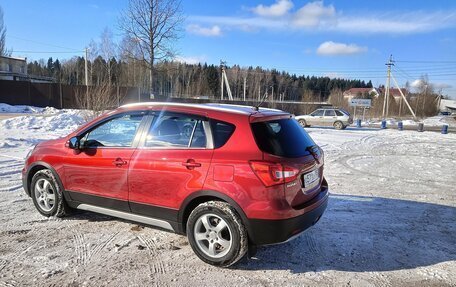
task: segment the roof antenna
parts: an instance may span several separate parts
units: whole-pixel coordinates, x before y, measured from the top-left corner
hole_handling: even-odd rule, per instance
[[[266,91],[262,99],[257,105],[253,107],[253,110],[258,111],[259,111],[260,106],[263,104],[268,96],[267,92]]]

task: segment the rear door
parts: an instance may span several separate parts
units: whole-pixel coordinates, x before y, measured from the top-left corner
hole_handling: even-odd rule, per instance
[[[205,116],[168,112],[162,112],[151,116],[149,125],[138,148],[133,155],[129,175],[129,201],[132,212],[161,219],[176,221],[178,208],[182,199],[192,192],[202,189],[210,164],[213,152],[209,124]]]
[[[288,182],[284,184],[284,191],[285,197],[291,206],[296,207],[310,200],[318,194],[323,178],[323,161],[322,152],[305,130],[301,128],[299,124],[295,119],[288,118],[286,119],[268,120],[268,121],[252,123],[252,129],[257,143],[259,147],[264,153],[264,160],[272,162],[281,163],[285,170],[291,170],[296,171],[296,175],[293,181]]]
[[[335,111],[332,109],[327,109],[326,111],[325,109],[324,120],[324,125],[327,126],[331,126],[333,125],[336,120],[337,122],[337,117]]]

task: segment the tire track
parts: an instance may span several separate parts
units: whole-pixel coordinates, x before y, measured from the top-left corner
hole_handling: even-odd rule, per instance
[[[90,248],[88,243],[83,234],[77,231],[73,235],[73,243],[76,255],[76,264],[84,267],[88,265],[92,260],[96,260],[101,258],[100,251],[113,242],[113,241],[119,233],[119,232],[110,235],[106,238],[102,239],[92,248]]]
[[[13,280],[8,280],[10,281],[0,281],[0,286],[9,287],[14,287],[19,286],[19,283],[17,281]]]
[[[137,235],[138,240],[145,245],[149,252],[149,253],[154,260],[152,263],[152,270],[156,273],[161,274],[165,274],[167,270],[167,269],[162,259],[160,254],[154,241],[147,238],[142,237],[141,235]]]
[[[100,258],[101,256],[98,255],[101,250],[103,249],[113,241],[119,233],[119,231],[109,236],[104,240],[103,240],[92,249],[89,253],[89,254],[87,262],[88,264],[91,260]]]
[[[73,235],[73,239],[74,247],[76,254],[76,261],[77,265],[84,266],[86,265],[88,256],[88,250],[83,235],[79,232],[75,232]]]

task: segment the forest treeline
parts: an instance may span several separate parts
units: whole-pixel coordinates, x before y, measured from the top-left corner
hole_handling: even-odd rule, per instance
[[[332,90],[346,90],[352,88],[372,87],[371,81],[356,80],[291,74],[287,72],[281,72],[274,69],[270,70],[259,67],[242,67],[236,65],[226,68],[226,71],[233,97],[239,99],[243,99],[245,82],[246,99],[257,99],[266,93],[273,95],[275,99],[302,101],[323,101],[327,100]],[[154,94],[159,97],[198,97],[219,98],[221,87],[221,70],[220,66],[204,64],[191,64],[173,61],[164,61],[156,64],[154,79]],[[147,69],[142,62],[134,59],[118,59],[114,56],[108,61],[102,56],[98,55],[88,60],[89,84],[94,86],[103,84],[107,82],[113,86],[139,87],[145,90],[149,87],[149,78],[147,74]],[[74,57],[63,61],[51,58],[28,63],[28,73],[35,75],[53,77],[56,82],[73,85],[85,85],[85,61],[83,57]]]

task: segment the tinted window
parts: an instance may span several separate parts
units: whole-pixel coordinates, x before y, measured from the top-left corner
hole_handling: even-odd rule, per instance
[[[145,145],[147,147],[163,147],[174,148],[197,147],[206,147],[206,137],[203,126],[202,120],[194,118],[190,116],[182,115],[165,115],[157,118],[152,125],[147,135]],[[191,140],[191,146],[189,144]]]
[[[339,116],[344,116],[344,114],[338,110],[335,110],[336,115]]]
[[[257,145],[264,152],[278,156],[287,157],[289,158],[300,157],[308,154],[307,147],[314,146],[315,144],[311,138],[295,119],[281,119],[272,121],[253,123],[252,128]]]
[[[335,116],[335,114],[334,110],[325,110],[325,116],[330,116],[331,117]]]
[[[137,130],[141,121],[143,117],[142,115],[125,115],[110,120],[102,124],[94,129],[90,131],[83,137],[82,141],[85,147],[129,147],[131,146]]]
[[[317,110],[315,111],[310,115],[315,116],[323,116],[324,114],[324,110]]]
[[[235,129],[235,126],[231,124],[219,121],[213,120],[211,120],[211,128],[214,140],[214,148],[218,148],[222,146],[226,143],[233,133]]]

